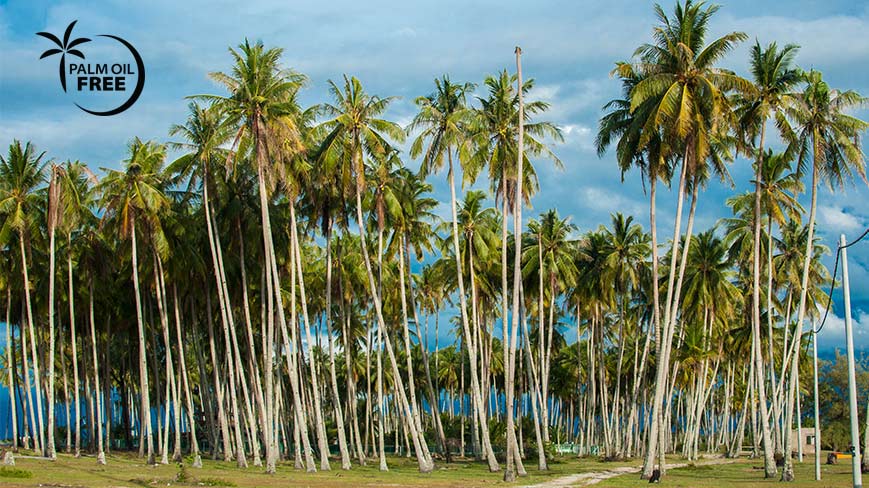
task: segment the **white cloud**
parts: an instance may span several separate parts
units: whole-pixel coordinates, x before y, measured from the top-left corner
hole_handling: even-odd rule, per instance
[[[817,222],[819,228],[823,228],[829,232],[850,234],[864,230],[865,226],[861,218],[848,211],[843,207],[835,205],[818,205],[818,217]]]
[[[831,310],[827,318],[823,328],[818,335],[819,343],[819,349],[840,349],[844,351],[847,347],[845,339],[845,327],[844,312],[835,312]],[[869,348],[869,314],[860,310],[852,310],[852,331],[855,349],[861,350]],[[841,317],[836,313],[842,313]],[[810,330],[807,326],[805,329]]]

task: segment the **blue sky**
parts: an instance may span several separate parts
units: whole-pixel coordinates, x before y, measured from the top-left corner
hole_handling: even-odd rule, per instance
[[[219,92],[206,73],[229,68],[228,46],[238,45],[246,37],[285,49],[284,63],[311,77],[302,101],[312,104],[327,100],[327,81],[347,73],[357,76],[371,93],[401,97],[393,103],[388,116],[403,124],[414,114],[413,98],[431,92],[434,78],[448,72],[454,80],[480,83],[486,75],[514,66],[513,47],[522,45],[524,74],[537,80],[533,97],[553,104],[547,118],[562,127],[566,142],[553,147],[566,168],[558,172],[545,160],[537,163],[541,189],[530,215],[554,207],[574,220],[582,232],[608,222],[611,211],[632,214],[647,226],[647,201],[638,175],[630,174],[622,184],[612,157],[597,158],[592,145],[602,104],[619,94],[619,83],[608,75],[615,61],[628,59],[636,46],[648,40],[655,20],[651,2],[616,0],[604,2],[563,1],[519,2],[412,2],[160,1],[156,2],[0,0],[0,144],[4,147],[14,138],[31,140],[53,158],[85,160],[93,167],[119,167],[126,143],[133,136],[166,140],[168,127],[185,119],[187,95]],[[831,86],[869,92],[869,4],[842,0],[772,2],[724,1],[711,26],[713,36],[738,29],[761,42],[802,43],[797,61],[802,67],[820,69]],[[134,44],[144,59],[148,77],[141,99],[128,111],[115,117],[94,117],[78,110],[58,87],[56,61],[37,60],[50,43],[34,34],[43,30],[60,34],[71,21],[78,19],[75,35],[117,34]],[[824,189],[819,196],[818,233],[832,249],[840,232],[855,238],[869,223],[866,183],[833,194]],[[850,266],[857,342],[865,348],[869,343],[869,242],[850,249]],[[729,168],[736,187],[714,183],[701,195],[696,228],[704,230],[729,213],[723,200],[749,187],[750,164],[740,159]],[[844,344],[841,305],[830,318],[821,340],[826,349]],[[659,236],[670,236],[675,197],[665,191],[659,196]],[[723,65],[746,74],[748,42],[726,58]],[[448,203],[448,192],[442,176],[434,180],[436,197]]]

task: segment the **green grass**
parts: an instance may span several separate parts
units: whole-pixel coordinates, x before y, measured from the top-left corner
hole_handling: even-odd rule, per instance
[[[814,456],[806,456],[803,463],[795,463],[795,482],[784,484],[780,483],[780,474],[774,478],[763,479],[763,458],[743,459],[731,464],[703,465],[669,470],[660,486],[679,488],[701,488],[710,487],[740,488],[774,486],[784,487],[843,488],[852,486],[851,469],[850,461],[834,465],[824,465],[826,454],[822,455],[821,482],[814,481]],[[594,486],[601,488],[626,487],[636,487],[649,484],[644,481],[640,481],[637,474],[628,474],[602,481]],[[673,462],[685,462],[674,459]]]
[[[31,474],[30,478],[0,476],[0,486],[26,487],[47,486],[70,488],[78,487],[193,486],[279,487],[292,486],[317,488],[340,487],[363,488],[387,488],[408,486],[463,487],[509,486],[501,481],[501,473],[489,473],[484,463],[463,460],[448,464],[438,461],[436,470],[429,474],[420,474],[413,459],[389,457],[390,472],[379,472],[376,460],[365,467],[354,466],[351,471],[340,471],[340,460],[333,460],[333,470],[328,472],[307,473],[295,470],[291,461],[279,463],[277,475],[266,475],[261,468],[237,469],[233,463],[203,459],[203,469],[189,468],[190,459],[185,460],[186,467],[182,470],[176,464],[149,466],[132,454],[116,453],[108,457],[106,466],[97,466],[95,456],[77,458],[61,453],[56,461],[16,458],[16,468],[1,468],[0,473],[13,471]],[[755,458],[727,465],[701,466],[670,470],[662,486],[683,487],[716,487],[737,488],[765,485],[779,480],[763,480],[763,470],[754,469],[763,463]],[[533,458],[527,461],[528,476],[519,479],[515,486],[539,484],[573,474],[604,471],[621,466],[638,466],[642,460],[606,463],[596,459],[557,458],[551,463],[549,472],[538,472]],[[797,482],[786,486],[837,487],[850,486],[850,463],[823,467],[823,483],[813,482],[812,458],[807,458],[805,463],[797,466]],[[598,487],[630,487],[649,486],[636,474],[630,473],[599,482]],[[676,457],[670,462],[683,462]]]
[[[0,468],[0,478],[15,478],[24,479],[33,477],[33,473],[29,471],[23,469],[13,468],[4,466]]]

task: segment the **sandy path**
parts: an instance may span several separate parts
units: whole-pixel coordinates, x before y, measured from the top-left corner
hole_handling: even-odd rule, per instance
[[[590,486],[610,478],[626,474],[637,473],[641,472],[642,466],[624,466],[603,471],[583,473],[566,476],[535,485],[529,485],[522,488],[560,488]],[[697,462],[693,464],[698,466],[702,465],[725,464],[737,462],[733,459],[717,458],[712,460]],[[666,465],[667,470],[687,467],[690,463],[675,463]]]

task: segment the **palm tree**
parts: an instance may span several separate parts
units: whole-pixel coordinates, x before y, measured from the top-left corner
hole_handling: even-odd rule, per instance
[[[350,456],[347,444],[347,435],[344,423],[344,416],[339,394],[338,379],[336,370],[335,349],[333,342],[333,304],[332,300],[334,291],[333,280],[333,234],[336,215],[339,211],[341,206],[341,194],[340,175],[337,170],[331,171],[321,171],[312,176],[313,181],[307,187],[309,223],[313,226],[319,225],[325,241],[325,295],[323,316],[329,341],[329,361],[330,379],[338,433],[339,448],[342,459],[342,469],[351,469]],[[357,446],[357,454],[360,464],[365,465],[364,457],[361,446]]]
[[[789,220],[799,220],[803,210],[795,196],[805,190],[797,172],[792,172],[791,163],[794,156],[791,152],[775,153],[768,149],[762,159],[761,177],[761,203],[763,212],[766,216],[767,254],[767,330],[769,338],[773,336],[773,312],[774,275],[773,256],[775,247],[773,241],[773,222],[781,227]],[[768,343],[770,388],[775,388],[775,369],[773,353],[773,341],[769,339]],[[774,408],[773,415],[776,419],[780,418],[781,397],[779,395],[772,403]],[[775,444],[779,447],[780,437]],[[775,427],[780,425],[777,421]]]
[[[658,284],[659,276],[659,265],[656,214],[657,183],[659,179],[669,186],[672,177],[673,167],[672,161],[673,157],[672,150],[659,131],[655,130],[650,132],[644,130],[656,105],[654,99],[650,99],[632,110],[631,105],[631,94],[634,87],[646,76],[643,72],[635,70],[628,63],[618,63],[613,73],[621,75],[623,98],[611,100],[603,108],[610,111],[601,118],[596,139],[596,146],[599,158],[603,156],[607,148],[617,139],[615,155],[623,179],[626,172],[633,166],[637,166],[643,178],[649,182],[649,217],[651,244],[651,281]],[[656,357],[662,357],[662,348],[663,343],[660,316],[660,291],[658,286],[650,286],[652,298],[652,324],[656,347]]]
[[[521,49],[516,48],[517,75],[511,77],[505,69],[496,76],[486,77],[487,97],[478,99],[481,105],[470,122],[470,154],[465,176],[466,181],[474,182],[479,172],[488,167],[490,181],[496,197],[500,198],[503,217],[501,255],[502,314],[503,337],[511,339],[502,341],[504,361],[511,376],[513,361],[508,359],[515,354],[515,348],[510,349],[519,326],[519,307],[518,292],[514,292],[512,335],[508,321],[507,238],[507,215],[512,212],[514,219],[514,233],[521,234],[521,205],[530,203],[530,198],[538,189],[536,172],[526,155],[549,157],[559,169],[562,163],[544,143],[543,138],[547,137],[557,141],[563,141],[560,129],[550,122],[532,122],[532,117],[547,110],[550,105],[541,101],[524,102],[524,96],[534,87],[534,80],[521,81]],[[518,288],[520,281],[519,271],[521,267],[521,238],[515,242],[514,290]],[[508,452],[518,451],[513,429],[508,427]],[[517,460],[517,470],[524,475],[521,458],[518,453],[508,455],[509,461]],[[544,423],[543,440],[549,442],[548,424]],[[541,409],[543,419],[547,418],[548,406],[544,402]],[[507,479],[512,477],[512,467],[504,472]],[[508,403],[512,398],[512,393],[507,391]],[[512,424],[508,413],[508,424]]]
[[[76,419],[80,419],[79,378],[74,295],[73,246],[72,234],[86,225],[92,225],[95,218],[92,212],[92,208],[95,204],[93,191],[91,184],[96,182],[96,178],[82,162],[68,162],[64,165],[55,169],[58,180],[55,184],[57,188],[56,193],[50,192],[50,197],[55,200],[55,214],[53,218],[55,223],[67,237],[67,271],[69,314],[71,337],[75,414]],[[75,453],[77,457],[80,453],[81,439],[80,423],[76,422]]]
[[[175,146],[193,151],[180,158],[166,169],[169,174],[177,175],[176,179],[190,179],[191,186],[197,179],[202,179],[202,190],[203,206],[212,264],[218,295],[224,334],[232,339],[226,345],[232,348],[232,357],[229,363],[230,371],[242,369],[232,305],[230,301],[219,233],[215,231],[216,222],[213,213],[209,189],[215,186],[209,171],[210,165],[219,164],[229,155],[221,146],[232,137],[232,127],[226,123],[220,110],[220,106],[205,108],[191,102],[189,109],[191,114],[184,126],[175,125],[170,130],[170,135],[181,135],[190,142],[186,144],[175,144]],[[231,393],[231,401],[237,442],[241,440],[241,427],[238,421],[238,404],[235,393]],[[255,466],[261,465],[258,442],[252,442]],[[240,449],[236,456],[239,467],[247,467],[244,450]],[[227,458],[231,456],[227,437],[224,441],[224,454]],[[235,376],[231,374],[229,380],[231,392],[235,390]],[[247,389],[246,380],[241,376],[243,389]],[[262,408],[260,408],[261,420],[263,420]],[[249,401],[244,404],[249,406]]]
[[[363,163],[364,152],[374,159],[386,156],[392,149],[385,137],[398,141],[404,141],[405,133],[398,125],[380,118],[392,99],[368,95],[364,90],[360,81],[354,77],[344,77],[343,88],[330,81],[330,87],[335,103],[324,105],[325,112],[332,117],[322,125],[330,131],[320,149],[324,162],[336,161],[337,155],[342,154],[349,158],[350,168],[349,174],[355,179],[356,217],[363,259],[368,279],[368,291],[371,296],[379,330],[386,330],[386,325],[383,316],[381,299],[378,293],[366,242],[363,215],[362,196],[365,191],[365,173]],[[384,341],[393,371],[393,379],[400,409],[404,412],[421,472],[430,472],[434,466],[423,435],[419,409],[413,409],[408,401],[395,354],[388,334],[384,334]]]
[[[791,44],[784,46],[780,51],[774,42],[764,50],[757,41],[751,50],[750,65],[755,89],[742,96],[737,97],[740,109],[737,131],[748,137],[748,146],[754,146],[755,134],[759,133],[759,142],[754,150],[756,162],[755,166],[754,227],[752,262],[752,325],[756,343],[755,348],[755,372],[760,382],[764,382],[761,350],[759,346],[760,336],[760,288],[761,260],[760,251],[761,229],[762,168],[763,164],[766,124],[769,117],[780,113],[789,102],[790,92],[800,78],[799,70],[793,67],[793,59],[799,47]],[[759,388],[759,396],[765,397],[765,387],[761,384]],[[789,428],[785,431],[785,436],[789,435]],[[773,368],[771,363],[769,366],[771,374]],[[764,417],[763,424],[768,423]]]
[[[626,303],[632,290],[638,287],[640,279],[639,274],[648,252],[648,237],[643,231],[640,225],[633,223],[633,217],[626,217],[620,213],[616,213],[612,218],[612,230],[605,227],[601,229],[606,241],[605,254],[605,272],[602,278],[614,285],[618,303],[619,325],[619,338],[624,335]],[[625,341],[620,342],[616,376],[616,394],[620,394]],[[613,418],[617,423],[619,419],[619,403],[615,403]],[[615,451],[620,453],[621,449],[620,441],[616,440]],[[615,432],[621,432],[616,427]]]
[[[865,162],[859,136],[869,127],[869,123],[847,113],[849,109],[862,105],[867,100],[855,92],[831,89],[823,79],[820,72],[812,70],[804,75],[806,85],[801,93],[793,95],[792,102],[777,119],[787,140],[797,148],[797,158],[801,172],[805,170],[811,158],[811,199],[805,261],[803,267],[796,331],[794,341],[800,342],[802,325],[806,315],[806,309],[810,264],[812,260],[817,201],[817,188],[821,178],[831,187],[842,185],[856,173],[866,182]],[[793,356],[789,384],[785,426],[788,430],[793,420],[794,399],[796,392],[799,357],[798,350]],[[793,466],[790,450],[790,436],[785,436],[785,462],[782,479],[788,481],[793,480]]]
[[[266,280],[270,294],[274,295],[274,300],[267,300],[269,317],[277,316],[282,335],[286,336],[286,321],[269,212],[269,187],[267,177],[271,172],[269,159],[275,156],[269,148],[269,140],[279,133],[290,150],[298,150],[298,130],[295,119],[299,112],[296,96],[305,81],[304,75],[280,68],[280,60],[283,50],[278,48],[266,49],[261,41],[251,45],[247,40],[236,49],[230,49],[234,64],[231,74],[216,72],[210,76],[229,91],[229,96],[204,96],[219,105],[226,115],[228,124],[237,130],[232,146],[233,150],[245,134],[250,138],[257,173],[263,238],[265,252]],[[288,347],[286,353],[296,421],[303,445],[307,471],[316,471],[300,394],[299,373],[294,348]],[[272,353],[274,346],[272,333],[267,332],[267,348],[262,352],[265,373],[268,426],[275,426],[276,408],[273,374]],[[266,472],[275,473],[278,451],[277,431],[270,427],[266,432]]]
[[[462,149],[467,147],[468,137],[468,127],[472,114],[467,105],[466,95],[475,87],[469,83],[459,84],[453,83],[448,76],[435,80],[435,92],[425,97],[419,97],[414,101],[420,109],[408,128],[408,132],[420,130],[411,147],[410,155],[415,158],[423,155],[420,172],[423,177],[443,169],[445,158],[449,169],[447,175],[451,198],[453,252],[455,261],[464,344],[473,344],[473,336],[468,315],[467,298],[460,255],[458,218],[453,159],[454,155],[459,156],[461,163]],[[471,387],[471,399],[474,415],[481,426],[487,425],[475,350],[469,348]],[[481,431],[482,454],[486,458],[490,472],[498,472],[500,468],[491,445],[489,431],[484,427]]]
[[[39,58],[42,59],[57,54],[61,54],[61,58],[59,66],[59,76],[63,90],[66,92],[66,78],[65,55],[69,54],[85,60],[84,54],[79,50],[74,48],[79,45],[90,41],[90,38],[77,38],[70,41],[70,37],[73,29],[77,21],[72,21],[65,31],[63,41],[53,34],[46,32],[39,32],[36,34],[52,41],[58,48],[47,49]]]
[[[170,135],[183,137],[187,142],[183,143],[171,143],[174,148],[189,151],[168,166],[166,171],[178,181],[189,179],[189,185],[194,185],[197,180],[201,180],[202,203],[215,275],[215,284],[225,284],[226,279],[218,260],[219,245],[215,245],[216,233],[213,226],[212,207],[209,189],[214,185],[209,165],[222,164],[227,154],[221,147],[232,137],[232,128],[226,124],[218,107],[203,107],[191,102],[188,106],[190,114],[185,125],[173,125],[169,130]],[[201,467],[201,460],[198,443],[195,437],[195,422],[191,421],[194,435],[192,435],[194,460],[193,466]],[[224,287],[218,286],[222,319],[226,316],[225,309],[229,298],[223,295]],[[192,399],[186,395],[186,405],[192,416]],[[265,421],[262,402],[258,402],[260,408],[261,422]],[[179,362],[184,363],[183,354],[179,354]],[[258,443],[253,443],[256,452]]]
[[[39,187],[45,180],[44,174],[46,163],[43,163],[44,152],[37,154],[35,147],[28,141],[22,148],[21,141],[15,140],[9,147],[9,151],[6,157],[0,156],[0,215],[4,216],[4,221],[0,231],[0,242],[4,241],[14,231],[18,236],[22,269],[24,293],[32,356],[33,377],[35,385],[41,385],[38,357],[36,353],[36,339],[30,291],[31,287],[27,257],[27,248],[26,244],[35,225],[35,213],[39,205]],[[38,441],[37,449],[47,456],[53,451],[53,446],[49,448],[44,438],[45,427],[43,422],[42,389],[36,386],[35,392],[38,415],[38,433],[34,441]],[[52,430],[55,426],[49,425]]]
[[[685,4],[677,3],[672,20],[659,4],[654,7],[660,24],[653,33],[654,43],[641,45],[635,52],[640,64],[629,69],[627,64],[621,71],[628,76],[630,71],[643,73],[641,79],[631,91],[631,112],[636,111],[650,100],[655,100],[638,142],[642,148],[658,135],[680,149],[683,159],[677,198],[677,208],[664,314],[661,354],[658,361],[649,437],[642,477],[647,478],[652,474],[656,453],[661,474],[665,471],[663,432],[660,424],[669,364],[669,351],[675,326],[680,284],[676,283],[678,248],[680,242],[682,209],[687,175],[692,182],[692,210],[696,202],[698,175],[704,174],[707,159],[715,157],[715,146],[722,138],[721,131],[726,128],[726,92],[733,90],[750,92],[754,88],[748,81],[714,65],[738,43],[746,39],[746,33],[731,32],[706,44],[706,36],[709,22],[719,6],[686,0]],[[689,215],[684,247],[689,248],[693,221],[693,209]],[[773,460],[769,451],[764,461],[767,471],[774,470]]]
[[[168,201],[162,191],[162,168],[165,157],[166,146],[150,141],[143,141],[135,137],[128,146],[128,157],[124,162],[124,171],[105,169],[106,174],[98,188],[102,196],[101,207],[105,208],[104,220],[113,220],[120,239],[131,239],[132,273],[135,298],[139,348],[140,400],[143,422],[142,429],[146,442],[148,464],[154,464],[154,446],[151,419],[151,407],[146,355],[146,346],[138,267],[138,253],[136,223],[140,219],[150,232],[149,238],[152,242],[161,240],[158,216],[168,208]]]

